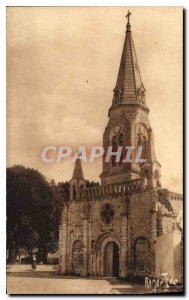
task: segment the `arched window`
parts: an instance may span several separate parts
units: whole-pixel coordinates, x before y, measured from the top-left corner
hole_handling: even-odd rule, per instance
[[[76,189],[74,184],[72,188],[73,188],[73,200],[77,199],[76,198]]]
[[[122,146],[123,147],[124,140],[123,135],[121,132],[119,135],[119,146]],[[119,165],[122,165],[123,156],[123,152],[124,150],[122,147],[121,157],[120,158]]]
[[[134,251],[135,269],[136,273],[139,275],[144,275],[150,273],[152,269],[152,256],[150,247],[150,243],[148,239],[144,237],[139,237],[135,242]]]
[[[112,150],[113,152],[117,152],[118,151],[118,147],[121,146],[123,147],[124,140],[123,133],[118,134],[120,135],[114,135],[112,139]],[[124,151],[122,148],[121,156],[119,162],[116,162],[116,157],[114,154],[111,158],[112,162],[112,166],[116,166],[117,164],[121,165],[122,164],[123,156],[123,151]]]
[[[147,159],[147,135],[146,128],[141,124],[140,123],[138,134],[137,132],[136,138],[137,150],[139,146],[142,146],[142,151],[141,158],[143,159]]]
[[[112,151],[115,152],[118,150],[118,140],[117,136],[114,135],[112,139]],[[112,162],[112,166],[116,166],[117,162],[116,164],[116,157],[117,156],[113,155],[111,157]]]

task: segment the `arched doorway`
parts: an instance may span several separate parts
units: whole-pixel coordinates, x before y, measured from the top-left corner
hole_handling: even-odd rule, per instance
[[[117,244],[113,241],[111,241],[106,244],[104,252],[104,270],[105,276],[113,276],[118,277],[119,275],[119,248]]]

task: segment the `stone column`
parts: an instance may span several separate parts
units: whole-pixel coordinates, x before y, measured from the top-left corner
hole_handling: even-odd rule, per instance
[[[67,205],[65,205],[63,211],[62,216],[61,233],[62,231],[61,244],[61,258],[62,256],[61,263],[61,272],[65,273],[67,270],[67,242],[69,237],[67,236],[68,232],[67,233],[68,219],[68,209]]]
[[[136,144],[136,125],[135,116],[133,115],[131,115],[129,119],[130,123],[130,145],[135,146]],[[135,161],[136,159],[136,157],[137,149],[133,149],[135,150],[132,150],[131,155],[131,161],[132,159],[131,166],[131,171],[130,169],[131,173],[133,169],[140,171],[139,163]]]
[[[121,257],[120,262],[120,277],[124,278],[127,274],[127,266],[128,248],[128,199],[124,197],[123,199],[122,210],[122,216],[121,235],[121,249],[120,253]]]
[[[91,226],[92,228],[91,220],[91,216],[89,216],[88,231],[89,238],[88,241],[88,252],[89,258],[88,265],[89,263],[88,269],[89,275],[92,276],[93,271],[92,267],[93,261],[92,262],[93,258],[91,245],[92,241],[92,233]]]
[[[61,272],[62,264],[62,219],[61,222],[59,226],[59,250],[58,248],[59,256],[59,269]]]
[[[96,259],[96,275],[98,276],[102,275],[100,273],[100,250],[97,250]]]
[[[76,189],[76,199],[79,199],[80,197],[80,193],[79,184],[77,182]]]
[[[89,205],[85,199],[85,201],[83,205],[83,270],[81,275],[83,276],[87,276],[89,272],[88,266],[89,256],[89,221]]]
[[[156,249],[157,231],[157,220],[158,206],[157,208],[158,199],[156,191],[152,191],[152,193],[151,197],[153,202],[152,205],[153,206],[151,212],[151,239],[150,237],[151,245],[151,255],[152,263],[151,267],[153,277],[154,276],[156,276]]]

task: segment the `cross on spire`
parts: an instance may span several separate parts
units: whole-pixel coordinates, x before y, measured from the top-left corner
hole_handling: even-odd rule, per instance
[[[127,32],[130,32],[131,30],[130,19],[131,13],[128,9],[128,12],[126,16],[127,20],[128,20],[126,28],[127,28]]]
[[[130,17],[132,13],[128,10],[128,12],[126,16],[127,20],[128,18],[128,24],[130,20]]]

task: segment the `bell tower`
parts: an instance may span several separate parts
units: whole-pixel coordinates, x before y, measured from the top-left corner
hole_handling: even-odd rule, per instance
[[[141,75],[132,36],[130,20],[131,13],[128,10],[127,18],[126,33],[116,84],[113,93],[113,98],[111,106],[108,113],[109,120],[103,135],[103,145],[105,150],[111,145],[112,153],[117,151],[121,145],[123,148],[119,162],[116,161],[116,156],[112,155],[109,161],[103,160],[103,171],[100,176],[103,185],[123,182],[137,178],[142,178],[147,180],[149,186],[154,186],[158,184],[160,175],[160,165],[156,159],[154,148],[154,143],[152,130],[148,119],[149,109],[146,102],[146,91],[142,81]],[[142,146],[141,158],[146,159],[146,162],[142,163],[136,161],[136,153],[139,146]],[[123,162],[128,153],[127,146],[132,146],[133,148],[130,161]]]
[[[72,178],[70,181],[70,200],[74,200],[78,198],[79,198],[79,190],[82,189],[86,188],[86,180],[84,178],[83,169],[82,171],[81,160],[76,158],[75,165]]]

